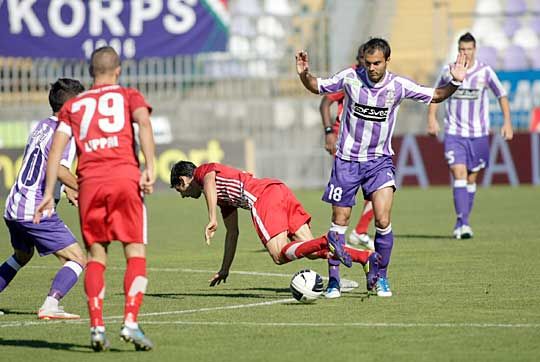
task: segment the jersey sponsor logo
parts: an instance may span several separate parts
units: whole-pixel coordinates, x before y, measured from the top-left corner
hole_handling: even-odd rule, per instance
[[[119,142],[117,136],[110,136],[108,137],[103,137],[87,140],[84,144],[85,152],[91,152],[102,149],[107,149],[119,147]]]
[[[453,95],[454,98],[459,99],[470,100],[474,100],[478,99],[480,93],[480,89],[470,89],[458,88]]]
[[[365,121],[384,122],[387,118],[389,110],[387,107],[380,107],[364,105],[357,103],[355,103],[353,107],[353,115],[356,117],[361,119]]]

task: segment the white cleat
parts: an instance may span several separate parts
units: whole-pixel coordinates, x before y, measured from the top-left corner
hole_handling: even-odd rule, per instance
[[[62,319],[66,320],[73,319],[80,319],[80,316],[76,314],[73,314],[65,312],[62,306],[58,306],[58,308],[54,309],[49,309],[43,308],[38,311],[38,319],[47,320]]]
[[[359,287],[359,283],[353,280],[343,279],[341,279],[340,284],[341,293],[342,292],[349,292],[353,290],[354,289]]]
[[[461,227],[456,227],[453,232],[453,237],[456,239],[461,239]]]
[[[375,250],[374,243],[374,242],[367,233],[358,234],[355,229],[350,234],[348,238],[347,242],[349,245],[363,249]]]
[[[341,293],[339,288],[327,288],[327,289],[324,295],[326,299],[334,299],[339,298],[341,297]]]
[[[463,225],[461,228],[461,233],[460,238],[463,239],[469,239],[473,237],[473,233],[472,228],[468,225]]]

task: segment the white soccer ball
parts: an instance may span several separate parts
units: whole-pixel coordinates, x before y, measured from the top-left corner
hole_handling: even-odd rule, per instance
[[[294,274],[290,284],[290,289],[293,296],[297,301],[304,303],[309,303],[313,302],[320,297],[323,291],[323,282],[322,278],[319,274],[312,270],[306,269],[307,270],[302,270]]]

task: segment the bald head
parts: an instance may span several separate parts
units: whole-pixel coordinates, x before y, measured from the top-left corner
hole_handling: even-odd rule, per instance
[[[106,46],[96,49],[92,54],[90,64],[90,75],[94,78],[113,76],[120,67],[120,59],[118,55],[112,47]]]

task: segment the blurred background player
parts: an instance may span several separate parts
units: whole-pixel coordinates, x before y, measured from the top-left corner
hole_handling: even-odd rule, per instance
[[[392,49],[384,39],[373,38],[364,44],[364,67],[355,69],[348,68],[328,78],[317,78],[309,73],[309,60],[306,51],[299,51],[296,55],[297,72],[303,85],[310,91],[316,94],[334,93],[344,91],[346,107],[343,112],[334,163],[330,179],[322,199],[332,205],[332,222],[327,236],[330,243],[345,244],[345,235],[356,194],[361,185],[364,198],[372,201],[376,228],[375,249],[382,257],[380,273],[377,283],[368,287],[382,297],[393,296],[386,276],[393,245],[393,236],[390,217],[395,187],[391,140],[400,102],[404,99],[411,99],[422,103],[441,102],[452,94],[458,87],[465,76],[466,68],[465,55],[459,54],[455,64],[449,69],[453,79],[449,84],[435,89],[421,86],[410,80],[386,71]]]
[[[63,265],[54,278],[48,295],[38,312],[38,319],[79,319],[79,315],[65,312],[59,302],[75,285],[86,264],[86,259],[74,235],[54,211],[38,226],[32,222],[35,208],[42,200],[45,189],[45,174],[54,133],[59,123],[57,116],[64,102],[85,90],[80,82],[72,79],[61,78],[52,84],[49,93],[49,103],[52,109],[53,115],[38,122],[30,134],[24,152],[21,168],[5,202],[4,220],[8,228],[14,253],[0,267],[0,292],[4,290],[19,270],[29,262],[33,256],[35,247],[41,256],[54,254]],[[75,146],[72,138],[61,150],[58,178],[64,186],[70,202],[77,206],[77,179],[70,171],[75,154]],[[61,189],[57,186],[54,196],[56,203],[60,200]]]
[[[78,157],[79,209],[82,233],[89,255],[89,260],[85,276],[85,291],[87,295],[91,329],[91,346],[96,352],[109,349],[109,342],[106,337],[103,319],[103,304],[105,289],[104,272],[106,267],[108,246],[112,240],[121,240],[127,264],[124,279],[125,304],[123,325],[119,335],[125,342],[132,342],[137,350],[150,350],[154,346],[139,327],[137,317],[147,285],[146,268],[146,211],[143,201],[143,193],[152,193],[154,178],[153,174],[155,149],[151,124],[149,116],[151,109],[140,92],[134,89],[121,87],[118,82],[121,71],[119,56],[112,47],[102,47],[93,52],[90,62],[90,73],[93,78],[92,88],[66,103],[58,115],[60,124],[55,134],[50,155],[50,163],[47,168],[47,185],[44,198],[35,214],[35,222],[39,222],[42,212],[53,207],[52,194],[60,153],[71,136],[75,138]],[[141,173],[135,149],[133,123],[138,123],[140,145],[145,161],[145,168]]]
[[[446,103],[444,123],[445,128],[444,143],[444,150],[446,159],[453,177],[453,199],[456,216],[456,222],[454,226],[453,235],[456,239],[467,239],[473,237],[473,233],[469,220],[473,205],[476,191],[476,180],[480,171],[488,166],[490,149],[489,142],[489,134],[490,130],[488,88],[492,91],[498,99],[504,120],[500,133],[505,140],[511,140],[513,135],[508,98],[506,92],[493,69],[488,65],[475,59],[476,47],[476,39],[469,33],[465,33],[458,40],[458,52],[466,57],[468,66],[466,76],[463,83]],[[440,130],[436,116],[438,105],[430,103],[428,113],[428,127],[427,132],[435,137]],[[443,86],[451,82],[450,66],[446,65],[443,69],[437,82],[437,86]]]
[[[178,161],[171,170],[171,187],[176,189],[184,197],[199,198],[204,193],[208,209],[209,222],[205,228],[205,237],[208,244],[218,228],[217,215],[217,206],[220,207],[226,231],[224,256],[221,268],[212,278],[210,285],[213,286],[227,279],[235,254],[239,232],[237,209],[242,208],[251,211],[253,224],[261,241],[276,264],[280,265],[305,257],[312,259],[329,259],[329,252],[336,253],[325,236],[314,238],[309,225],[311,218],[289,188],[279,180],[267,178],[254,178],[250,173],[217,163],[203,164],[197,167],[189,161]],[[380,257],[376,252],[369,250],[360,250],[344,246],[350,256],[343,263],[349,267],[355,262],[363,264],[368,281],[375,282],[378,271],[378,261]]]
[[[335,156],[337,139],[339,134],[340,120],[343,109],[344,92],[322,95],[321,103],[319,108],[322,120],[325,136],[325,149],[333,156]],[[361,216],[356,226],[351,232],[347,241],[349,245],[358,247],[364,249],[374,250],[374,244],[368,233],[369,225],[373,217],[373,210],[371,201],[365,200]],[[334,259],[328,259],[329,269],[329,281],[325,296],[327,298],[337,298],[341,296],[341,284],[339,272],[339,263]],[[358,49],[356,59],[358,63],[352,66],[353,69],[364,66],[363,43]],[[334,123],[332,124],[330,109],[332,104],[337,102],[337,114]]]

